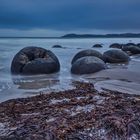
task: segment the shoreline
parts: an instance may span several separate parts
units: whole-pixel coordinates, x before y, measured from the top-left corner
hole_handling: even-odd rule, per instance
[[[1,51],[2,51],[0,62],[4,67],[0,72],[1,76],[0,85],[0,102],[11,98],[20,97],[25,97],[28,93],[31,94],[36,92],[36,88],[38,88],[38,92],[39,91],[49,90],[46,88],[52,88],[54,89],[56,84],[50,86],[44,81],[48,81],[48,77],[53,80],[57,79],[59,80],[57,88],[61,90],[61,84],[64,88],[68,85],[72,83],[67,80],[72,80],[77,81],[77,77],[73,76],[70,72],[71,66],[71,60],[75,53],[79,52],[80,50],[79,49],[83,50],[86,49],[92,49],[92,48],[93,44],[102,43],[104,47],[100,48],[93,48],[94,49],[103,53],[108,50],[110,45],[116,42],[120,44],[128,43],[131,41],[137,44],[139,43],[139,39],[120,39],[114,38],[116,39],[91,39],[85,40],[81,39],[75,40],[63,40],[55,39],[52,41],[51,39],[47,41],[41,39],[37,40],[28,39],[26,40],[18,40],[18,39],[14,41],[6,39],[4,40],[0,40]],[[56,77],[50,75],[48,76],[44,75],[36,78],[32,77],[31,78],[23,79],[17,76],[16,78],[18,79],[19,83],[15,83],[12,76],[10,72],[10,67],[11,61],[16,53],[25,46],[29,46],[27,45],[39,46],[43,47],[52,51],[57,55],[61,63],[61,70],[58,74],[58,77],[54,78]],[[127,69],[127,67],[132,67],[129,69],[137,69],[139,75],[139,64],[140,57],[138,56],[131,56],[132,60],[128,65],[127,64],[114,66],[114,65],[110,67],[114,69],[114,67]],[[58,44],[67,49],[51,48],[55,45]],[[93,76],[93,81],[103,79],[100,75],[99,79],[95,77],[96,78],[95,80]],[[137,80],[138,82],[138,75],[134,73],[136,78],[132,78]],[[138,60],[137,64],[136,65],[134,61],[133,60]],[[109,77],[114,77],[113,74]],[[79,78],[82,79],[82,76]],[[122,76],[121,72],[120,75]],[[62,83],[67,83],[65,84]]]
[[[105,138],[109,139],[118,138],[125,139],[140,138],[140,118],[140,95],[133,95],[125,94],[113,91],[100,92],[96,91],[93,84],[89,83],[74,82],[75,89],[57,92],[53,92],[49,94],[41,94],[33,97],[13,99],[0,103],[0,139],[22,139],[27,140],[25,139],[56,140],[75,140],[73,139],[88,140],[97,139],[99,140]]]

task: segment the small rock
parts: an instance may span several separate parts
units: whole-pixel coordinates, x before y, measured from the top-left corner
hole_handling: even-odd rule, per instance
[[[100,44],[97,44],[93,45],[93,48],[100,48],[104,47]]]

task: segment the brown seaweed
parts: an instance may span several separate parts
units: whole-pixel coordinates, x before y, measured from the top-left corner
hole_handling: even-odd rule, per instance
[[[140,95],[132,95],[109,91],[99,93],[95,90],[93,85],[90,83],[86,83],[74,82],[76,89],[59,92],[53,92],[49,94],[40,94],[40,95],[28,98],[15,99],[9,100],[0,104],[0,139],[15,140],[28,140],[32,139],[37,140],[82,140],[110,140],[114,139],[119,140],[127,140],[131,139],[140,140]]]

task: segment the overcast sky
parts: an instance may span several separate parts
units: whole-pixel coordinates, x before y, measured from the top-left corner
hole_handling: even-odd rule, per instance
[[[111,33],[134,32],[140,32],[140,0],[0,0],[0,36],[57,36],[69,33],[87,33],[98,34]]]

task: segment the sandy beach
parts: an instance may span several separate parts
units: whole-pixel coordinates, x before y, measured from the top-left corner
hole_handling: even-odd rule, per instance
[[[68,91],[39,95],[34,97],[19,99],[15,99],[4,102],[0,104],[0,140],[10,139],[10,140],[14,139],[19,140],[19,139],[30,140],[34,139],[37,140],[58,140],[56,139],[65,140],[77,140],[75,139],[85,140],[118,139],[127,139],[129,140],[134,139],[138,140],[140,137],[140,122],[139,118],[140,114],[140,95],[126,94],[115,92],[108,91],[99,93],[94,88],[93,84],[74,82],[75,90],[66,90]]]
[[[135,61],[132,61],[130,65],[126,67],[127,66],[122,67],[118,66],[116,66],[110,69],[104,70],[101,71],[94,74],[86,75],[82,77],[84,78],[95,84],[95,89],[99,91],[99,92],[102,91],[108,90],[122,92],[122,93],[133,94],[140,95],[140,79],[139,66],[140,68],[139,62]]]
[[[72,82],[75,81],[90,81],[94,83],[101,81],[110,80],[117,80],[130,81],[135,83],[139,83],[140,55],[135,55],[131,56],[131,61],[127,64],[120,64],[108,65],[108,70],[103,70],[92,75],[79,76],[71,74],[70,70],[71,68],[71,61],[74,55],[78,52],[82,50],[89,49],[94,45],[92,44],[102,43],[104,47],[100,48],[93,48],[101,53],[110,50],[109,45],[115,42],[122,43],[127,43],[131,40],[136,43],[140,43],[138,38],[109,38],[87,39],[21,39],[14,39],[0,39],[0,51],[2,52],[0,58],[0,68],[1,66],[0,73],[1,76],[0,81],[0,103],[9,99],[27,97],[36,95],[42,93],[46,93],[54,91],[60,91],[69,89],[73,89]],[[56,54],[61,64],[61,69],[59,73],[47,75],[19,76],[12,76],[10,70],[11,62],[15,54],[21,49],[26,46],[40,46],[46,49],[50,50]],[[51,47],[59,43],[63,48],[53,48]]]
[[[91,46],[92,41],[91,39],[85,40],[75,40],[73,44],[72,40],[49,40],[49,48],[46,48],[54,51],[58,57],[61,63],[61,69],[59,73],[52,74],[32,75],[28,76],[12,75],[9,71],[10,64],[14,54],[19,50],[21,46],[19,48],[15,47],[12,52],[12,56],[8,55],[2,57],[4,61],[0,61],[2,63],[3,67],[0,72],[2,76],[0,80],[0,139],[3,140],[7,139],[10,140],[33,140],[77,140],[113,140],[111,139],[120,140],[118,139],[136,140],[140,140],[140,122],[139,118],[140,114],[140,71],[139,73],[140,65],[140,56],[136,55],[130,56],[130,61],[126,63],[113,64],[107,63],[107,68],[93,74],[75,75],[70,72],[72,56],[79,51],[80,46],[82,51],[88,47],[85,46]],[[57,41],[61,44],[66,45],[66,49],[51,48],[52,44]],[[103,48],[98,48],[97,50],[103,53],[105,51],[110,49],[104,40],[105,44]],[[20,39],[19,41],[23,46],[24,40]],[[34,40],[26,40],[29,44]],[[35,40],[36,44],[41,42],[39,41]],[[72,43],[73,48],[68,47]],[[45,41],[41,44],[43,45],[48,41]],[[122,41],[127,41],[127,39],[122,39]],[[8,52],[5,49],[5,54]],[[83,43],[87,44],[82,46]],[[111,43],[114,39],[110,41]],[[11,44],[9,44],[8,49]]]

